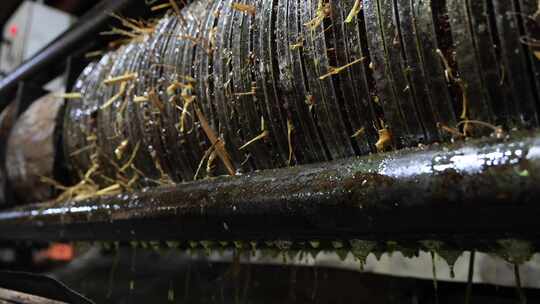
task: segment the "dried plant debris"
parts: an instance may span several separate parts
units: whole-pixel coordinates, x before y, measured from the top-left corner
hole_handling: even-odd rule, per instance
[[[268,137],[269,133],[269,132],[266,128],[266,124],[264,118],[265,117],[261,117],[261,134],[252,139],[238,149],[243,150],[247,148],[251,145],[261,140],[263,140]]]
[[[536,127],[537,104],[540,93],[533,77],[540,60],[540,45],[533,29],[539,26],[539,8],[526,5],[506,19],[497,18],[505,8],[520,8],[508,2],[496,0],[483,11],[476,5],[467,8],[467,1],[449,0],[446,6],[414,0],[407,3],[385,0],[370,1],[352,0],[337,3],[329,0],[294,1],[204,0],[188,3],[173,1],[152,2],[153,11],[167,11],[162,20],[145,21],[115,15],[121,25],[105,34],[120,35],[124,45],[117,51],[101,54],[100,63],[93,63],[83,72],[76,86],[60,96],[67,100],[63,146],[73,176],[79,176],[80,183],[73,188],[48,181],[64,191],[63,199],[124,191],[151,184],[158,185],[216,175],[235,175],[246,171],[288,166],[384,151],[440,141],[487,135],[502,137],[509,135],[504,130]],[[489,33],[471,32],[469,25],[483,21],[491,21],[485,28]],[[523,23],[521,32],[519,26],[511,27],[511,22]],[[505,109],[499,109],[501,101],[505,99]],[[489,67],[488,62],[495,62],[498,67]],[[123,54],[121,58],[111,59],[115,54]],[[519,54],[508,52],[518,47]],[[479,58],[484,52],[490,58]],[[479,71],[489,72],[476,77]]]
[[[114,27],[107,31],[100,33],[103,35],[113,36],[117,36],[122,37],[112,42],[112,46],[116,46],[120,45],[127,44],[134,41],[141,41],[146,35],[151,34],[154,30],[155,24],[155,20],[138,20],[121,16],[113,13],[112,16],[116,19],[120,21],[120,27]]]
[[[228,171],[229,175],[236,175],[236,169],[232,163],[231,158],[225,147],[225,145],[222,139],[218,137],[214,131],[209,124],[207,119],[197,105],[195,105],[195,111],[200,122],[203,130],[206,135],[212,144],[215,148],[215,150],[219,157],[222,161]]]
[[[390,131],[388,128],[384,128],[380,130],[379,131],[379,138],[376,144],[375,145],[377,149],[378,152],[382,152],[392,145],[392,136]]]
[[[61,98],[68,100],[71,99],[82,99],[82,94],[77,92],[74,92],[70,93],[64,93],[58,94],[58,97]]]
[[[320,80],[323,80],[333,75],[336,75],[355,64],[357,64],[365,60],[365,57],[354,60],[350,63],[340,67],[331,67],[327,74],[325,74],[319,77]]]
[[[257,11],[256,12],[256,7],[253,5],[245,4],[237,2],[235,2],[232,4],[232,8],[235,10],[249,14],[253,16],[255,16]]]
[[[352,136],[351,134],[351,138],[356,138],[364,135],[365,133],[365,128],[362,128],[358,129]]]
[[[330,16],[331,12],[331,5],[329,1],[327,0],[318,0],[317,8],[316,10],[315,17],[311,20],[303,25],[307,27],[312,30],[315,30],[320,27],[323,23],[324,19],[325,19]]]
[[[363,8],[362,1],[364,0],[355,0],[353,7],[345,20],[345,23],[350,23],[352,22],[354,18],[356,18],[362,9]]]

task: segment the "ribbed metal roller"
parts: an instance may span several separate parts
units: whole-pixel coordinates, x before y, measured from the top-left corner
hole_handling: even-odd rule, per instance
[[[282,0],[205,1],[201,0],[186,5],[180,12],[170,11],[146,33],[87,67],[72,90],[82,94],[82,100],[70,103],[64,121],[64,149],[74,175],[82,175],[91,168],[90,151],[98,151],[105,180],[133,179],[131,186],[150,186],[227,174],[234,175],[265,169],[319,162],[473,136],[489,135],[496,131],[537,127],[538,79],[539,61],[534,52],[538,50],[538,23],[537,4],[524,1],[474,1],[470,0],[418,1],[374,0],[370,1]],[[85,148],[92,145],[93,133],[97,134],[96,149]]]

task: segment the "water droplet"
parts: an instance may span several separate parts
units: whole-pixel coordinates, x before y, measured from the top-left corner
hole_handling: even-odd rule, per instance
[[[332,244],[333,248],[336,249],[340,249],[344,247],[344,246],[343,242],[339,241],[333,241]]]
[[[180,242],[176,241],[167,241],[166,243],[169,248],[174,249],[179,248],[180,244]]]
[[[351,246],[351,252],[355,258],[356,258],[360,261],[360,265],[363,270],[363,268],[366,262],[366,260],[368,256],[376,247],[376,243],[372,241],[352,240],[349,241],[349,242]]]
[[[320,247],[320,242],[318,241],[311,241],[309,242],[312,248],[317,249]]]

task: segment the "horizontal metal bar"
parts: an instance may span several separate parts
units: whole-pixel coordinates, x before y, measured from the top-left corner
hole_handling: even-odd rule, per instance
[[[9,104],[16,89],[18,82],[24,80],[31,80],[38,84],[44,83],[51,79],[59,73],[64,62],[69,55],[91,45],[98,47],[96,43],[98,39],[97,34],[116,22],[111,15],[112,12],[123,13],[140,8],[145,7],[144,3],[139,1],[127,0],[104,0],[100,2],[69,29],[34,56],[26,61],[20,66],[4,78],[0,80],[0,112]],[[136,16],[140,16],[144,15],[142,10]],[[39,77],[45,73],[47,77]]]
[[[270,240],[405,239],[457,237],[515,237],[537,238],[540,233],[540,203],[540,133],[519,133],[504,139],[473,140],[452,145],[440,145],[293,168],[264,171],[244,176],[219,178],[154,189],[147,189],[140,192],[78,202],[24,206],[0,213],[0,239],[19,240],[93,240],[116,241],[141,240]]]

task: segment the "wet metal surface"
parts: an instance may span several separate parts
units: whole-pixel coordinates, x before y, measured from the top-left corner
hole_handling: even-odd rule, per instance
[[[431,237],[461,236],[518,237],[533,238],[538,236],[540,208],[537,202],[540,195],[540,133],[535,133],[512,134],[505,140],[490,139],[476,140],[451,145],[437,145],[421,149],[408,149],[396,152],[286,169],[270,170],[243,176],[218,178],[86,201],[57,204],[23,206],[0,213],[0,238],[20,240],[104,240],[117,241],[140,240],[230,240],[258,241],[285,239],[290,240],[376,239],[382,237],[389,239],[413,239]]]

